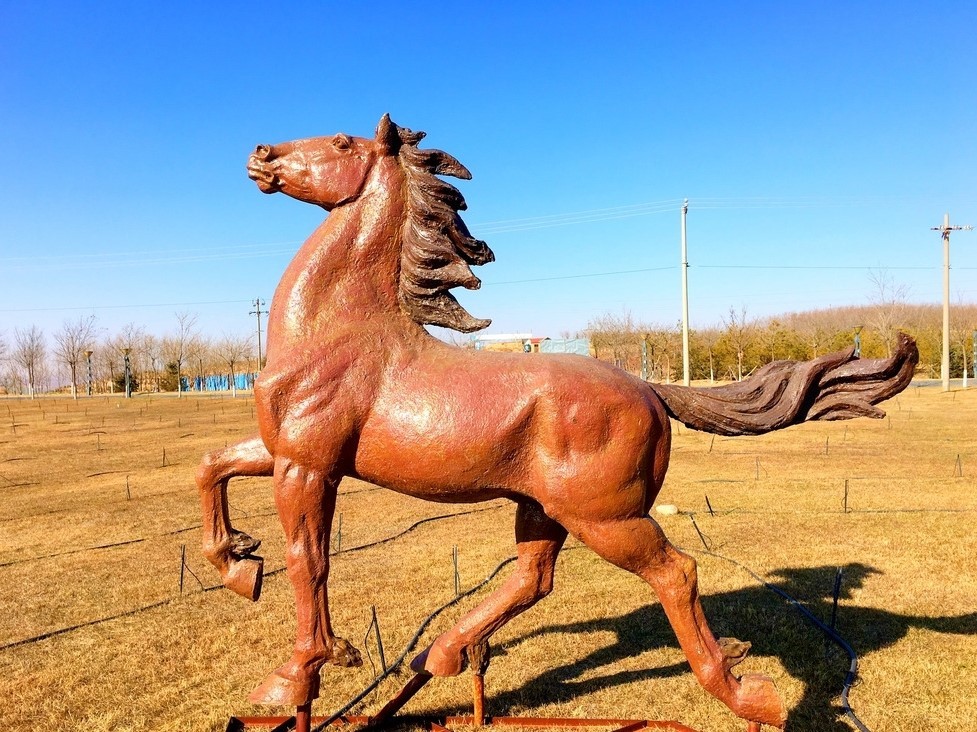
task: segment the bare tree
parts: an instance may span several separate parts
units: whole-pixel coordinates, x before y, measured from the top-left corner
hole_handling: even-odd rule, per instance
[[[150,334],[145,334],[141,339],[138,352],[141,356],[142,372],[139,379],[140,384],[149,384],[149,379],[146,378],[147,372],[152,375],[153,391],[161,391],[161,370],[163,366],[163,341]]]
[[[897,285],[885,269],[869,272],[869,278],[874,287],[873,292],[869,299],[873,307],[870,324],[879,334],[884,344],[887,358],[892,356],[892,348],[898,328],[902,323],[906,315],[907,307],[908,287],[904,285]]]
[[[743,363],[745,351],[752,343],[755,337],[755,322],[748,319],[746,306],[744,304],[738,314],[734,307],[730,307],[728,317],[723,317],[724,334],[729,341],[736,354],[737,366],[737,380],[741,381],[743,377]]]
[[[709,379],[710,383],[715,383],[715,362],[714,353],[717,342],[720,336],[718,330],[711,328],[704,330],[696,331],[694,342],[706,351],[708,356],[709,370]]]
[[[85,350],[89,349],[95,339],[96,324],[95,315],[81,316],[75,321],[66,320],[63,324],[61,329],[54,334],[55,347],[54,352],[57,358],[68,366],[70,372],[72,397],[77,400],[77,367],[84,354]]]
[[[221,362],[227,366],[230,372],[230,381],[232,393],[232,398],[237,396],[235,366],[245,361],[251,352],[253,340],[251,337],[237,336],[231,336],[226,334],[214,344],[214,351]]]
[[[25,370],[29,395],[31,399],[35,399],[38,376],[38,371],[44,358],[45,348],[43,333],[35,324],[23,331],[15,329],[15,345],[13,353],[13,361]]]
[[[118,333],[111,337],[106,339],[100,351],[99,362],[108,372],[107,377],[110,387],[110,391],[114,392],[117,385],[124,390],[125,357],[129,357],[131,371],[133,359],[143,344],[145,337],[143,329],[130,322],[124,326]]]
[[[616,365],[629,371],[631,366],[629,356],[632,352],[637,353],[641,339],[640,329],[635,325],[630,312],[626,312],[621,315],[606,313],[589,322],[586,331],[587,336],[590,340],[598,359],[610,356],[610,360]]]
[[[951,323],[950,334],[952,343],[959,348],[961,358],[960,365],[963,381],[963,387],[967,389],[969,376],[968,369],[974,366],[968,362],[968,352],[973,344],[972,335],[977,318],[977,310],[972,306],[968,306],[958,301],[954,306]],[[951,359],[951,366],[955,366],[954,359]]]
[[[168,363],[174,364],[176,368],[177,389],[178,395],[182,397],[182,373],[184,364],[199,352],[201,343],[196,327],[197,316],[188,312],[180,312],[175,314],[177,319],[177,330],[173,335],[164,339],[164,354]]]

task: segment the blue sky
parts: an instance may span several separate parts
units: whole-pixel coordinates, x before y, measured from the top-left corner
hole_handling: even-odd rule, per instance
[[[939,301],[941,249],[936,227],[948,209],[953,223],[977,223],[977,66],[973,50],[975,3],[760,3],[747,7],[718,3],[291,3],[287,4],[71,3],[6,4],[0,14],[0,134],[6,158],[0,184],[0,335],[33,323],[52,333],[67,318],[94,312],[107,334],[131,321],[159,334],[175,328],[175,311],[195,311],[205,333],[248,333],[251,298],[269,299],[290,255],[322,218],[322,211],[279,195],[263,196],[245,174],[245,159],[255,144],[335,133],[370,134],[383,111],[403,126],[428,131],[424,145],[450,151],[472,170],[475,179],[459,184],[469,203],[466,221],[496,252],[497,262],[479,269],[483,290],[458,295],[473,315],[495,319],[488,332],[530,331],[544,336],[582,329],[596,315],[630,312],[636,321],[671,324],[679,320],[679,207],[689,197],[690,302],[693,327],[714,324],[732,307],[759,316],[832,305],[865,304],[873,291],[867,268],[884,269],[915,301]],[[953,237],[953,299],[977,302],[977,231]]]

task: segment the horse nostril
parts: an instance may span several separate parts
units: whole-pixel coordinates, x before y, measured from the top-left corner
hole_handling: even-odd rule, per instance
[[[270,146],[262,144],[258,144],[256,148],[254,153],[257,158],[261,160],[268,160],[271,156],[272,151]]]

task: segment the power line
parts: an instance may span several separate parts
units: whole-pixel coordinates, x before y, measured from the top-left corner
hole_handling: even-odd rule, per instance
[[[36,308],[0,308],[0,312],[11,313],[79,311],[115,309],[192,306],[201,305],[217,305],[250,303],[250,300],[226,300],[222,301],[209,301],[137,304],[92,305],[80,306]]]
[[[204,245],[194,248],[170,249],[167,256],[161,256],[158,250],[130,250],[63,255],[15,256],[0,258],[7,270],[48,269],[89,269],[107,267],[129,267],[268,257],[293,253],[301,240],[254,244],[242,244],[218,246]],[[683,199],[665,199],[627,205],[474,223],[470,226],[481,236],[487,236],[652,215],[671,211]],[[697,197],[697,210],[730,210],[737,209],[845,207],[880,204],[893,201],[919,200],[914,197],[758,197]]]
[[[234,300],[174,302],[158,303],[135,303],[35,308],[0,308],[0,313],[57,312],[168,307],[179,307],[190,306],[254,304],[253,300],[235,299]],[[617,276],[666,271],[677,269],[678,265],[609,271],[587,272],[566,275],[483,282],[483,287],[487,287],[578,279]],[[688,265],[693,268],[727,270],[739,269],[750,270],[803,270],[814,271],[823,270],[856,271],[877,269],[877,266],[863,265],[761,265],[739,264],[712,264],[710,265]],[[939,268],[932,266],[899,266],[885,268],[886,270],[931,271]],[[957,267],[958,270],[975,270],[977,267]]]
[[[794,270],[865,270],[879,269],[877,266],[853,265],[758,265],[740,264],[736,265],[724,264],[715,264],[713,265],[689,265],[703,269],[721,269]],[[886,266],[884,270],[932,270],[937,268],[932,266],[902,266],[890,267]]]
[[[517,284],[562,280],[619,275],[651,272],[671,270],[677,268],[676,265],[651,268],[647,268],[606,272],[599,272],[585,273],[570,275],[503,281],[495,282],[487,282],[482,286],[487,286]]]

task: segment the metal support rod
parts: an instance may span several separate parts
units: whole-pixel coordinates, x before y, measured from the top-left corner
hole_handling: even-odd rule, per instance
[[[376,715],[371,718],[369,728],[375,728],[380,726],[398,712],[433,676],[426,673],[418,673],[411,678],[398,694],[385,705]]]
[[[297,707],[295,717],[296,721],[295,728],[295,732],[310,732],[311,726],[311,701]]]
[[[683,385],[690,386],[689,325],[688,302],[688,267],[687,244],[687,230],[686,223],[688,208],[688,199],[685,199],[682,206],[681,225],[681,254],[682,260],[681,264],[682,284],[682,347],[683,369]]]
[[[474,719],[474,726],[481,727],[485,725],[485,704],[484,681],[484,675],[476,674],[473,677],[473,697]]]

